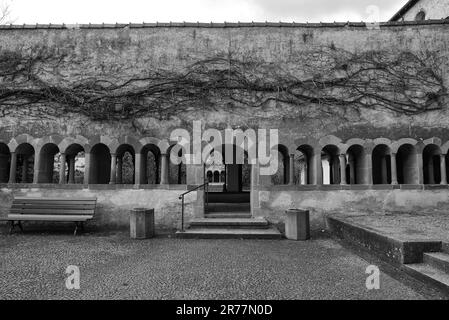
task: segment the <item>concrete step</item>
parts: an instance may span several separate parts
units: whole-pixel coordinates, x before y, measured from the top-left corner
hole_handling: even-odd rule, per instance
[[[250,208],[250,203],[209,203],[207,207],[207,211],[210,213],[215,212],[245,212],[249,213],[251,209]]]
[[[269,224],[267,220],[263,218],[213,218],[215,219],[207,218],[201,219],[195,219],[190,222],[190,229],[199,228],[232,228],[255,229],[265,229],[269,228]]]
[[[418,264],[410,264],[404,265],[404,269],[413,276],[418,279],[426,283],[429,283],[433,285],[446,293],[449,293],[449,274],[438,268],[434,266],[427,263],[420,263]]]
[[[215,212],[211,213],[206,213],[205,216],[206,218],[213,219],[218,219],[223,218],[230,219],[228,218],[241,219],[250,218],[252,217],[250,213],[248,212]]]
[[[435,253],[424,253],[423,256],[423,262],[441,270],[446,273],[449,274],[449,254],[442,252],[437,252]]]
[[[250,192],[209,192],[208,195],[209,203],[249,203],[250,201]]]
[[[266,229],[240,229],[232,228],[234,229],[218,228],[200,228],[188,229],[183,232],[179,231],[176,233],[177,237],[182,238],[215,239],[273,239],[278,240],[282,238],[282,234],[274,227],[270,227]]]

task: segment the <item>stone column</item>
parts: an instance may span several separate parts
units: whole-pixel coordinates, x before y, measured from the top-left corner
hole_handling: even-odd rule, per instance
[[[346,156],[345,154],[341,154],[340,156],[339,154],[340,170],[340,184],[343,185],[347,185],[346,176]]]
[[[9,179],[9,183],[16,183],[16,179],[17,161],[17,156],[16,152],[11,152],[11,159],[10,170]]]
[[[66,155],[65,153],[61,153],[60,159],[60,163],[59,180],[59,184],[66,184]],[[69,166],[69,173],[70,171],[70,164]]]
[[[90,152],[85,152],[85,158],[84,163],[85,161],[84,174],[84,184],[88,185],[90,182],[90,176],[91,160],[91,156]]]
[[[40,183],[39,177],[40,175],[40,153],[35,153],[34,158],[34,170],[33,183],[35,184]]]
[[[69,184],[75,184],[75,165],[76,159],[75,161],[76,155],[71,155],[68,159],[69,164],[69,168],[68,172],[69,176],[68,180]]]
[[[166,154],[161,154],[161,179],[160,183],[161,185],[166,184],[168,184],[168,155]]]
[[[396,157],[396,153],[391,153],[391,183],[392,185],[396,185],[398,184],[397,171]]]
[[[446,162],[446,154],[441,154],[440,157],[440,162],[441,180],[441,184],[443,185],[447,185],[448,183],[447,179]]]
[[[140,153],[136,153],[135,156],[135,173],[134,171],[135,179],[135,184],[140,185],[140,184],[144,184],[144,166],[143,155]]]
[[[123,161],[122,156],[118,156],[120,157],[117,157],[117,172],[116,183],[118,184],[122,184],[122,173],[123,175],[122,168],[123,167],[122,165]]]
[[[418,175],[417,179],[415,179],[416,183],[419,184],[424,184],[423,161],[423,156],[422,152],[418,152],[416,155],[416,168]]]
[[[289,157],[289,185],[294,185],[295,167],[294,159],[295,155],[294,154],[290,154]]]
[[[27,155],[23,155],[23,159],[22,174],[21,181],[22,183],[26,183],[27,181],[27,177],[28,161],[28,157]]]
[[[364,168],[365,175],[364,178],[364,182],[368,185],[373,185],[373,178],[372,159],[372,153],[367,152],[365,155]]]
[[[108,184],[115,184],[116,182],[116,177],[117,155],[114,153],[112,153],[111,156],[111,162],[110,179],[110,183]]]
[[[321,150],[315,150],[311,163],[312,164],[313,180],[312,180],[315,185],[322,185],[323,183],[322,161],[321,156]]]

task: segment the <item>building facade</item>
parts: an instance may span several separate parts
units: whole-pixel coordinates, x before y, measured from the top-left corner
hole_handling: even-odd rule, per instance
[[[448,1],[444,0],[409,0],[391,19],[390,21],[421,21],[431,19],[449,19],[449,5]]]
[[[209,180],[226,184],[222,190],[247,195],[252,217],[262,216],[274,223],[282,224],[284,211],[289,208],[305,208],[311,211],[312,229],[324,228],[325,216],[341,212],[383,214],[392,212],[448,210],[449,187],[447,182],[449,138],[448,84],[449,20],[411,23],[382,23],[379,28],[371,28],[362,23],[324,24],[245,23],[225,24],[150,24],[58,26],[7,26],[0,29],[1,106],[0,131],[0,214],[5,216],[14,195],[63,197],[78,196],[97,196],[98,212],[95,223],[100,227],[118,227],[127,225],[129,210],[134,207],[155,207],[157,227],[176,230],[180,221],[180,194]],[[176,143],[169,138],[174,130],[181,128],[193,133],[193,121],[201,121],[202,129],[278,129],[278,143],[272,147],[279,159],[278,171],[271,176],[261,175],[261,164],[229,164],[216,170],[207,170],[204,164],[173,163],[170,158]],[[186,199],[187,218],[205,216],[204,190],[190,193]]]

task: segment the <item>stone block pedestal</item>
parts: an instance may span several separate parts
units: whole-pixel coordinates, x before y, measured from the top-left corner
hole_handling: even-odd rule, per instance
[[[294,240],[310,240],[310,228],[309,215],[309,211],[305,210],[295,209],[286,210],[285,233],[287,239]]]
[[[154,237],[154,209],[138,208],[133,208],[130,213],[130,237],[133,239],[146,239]]]

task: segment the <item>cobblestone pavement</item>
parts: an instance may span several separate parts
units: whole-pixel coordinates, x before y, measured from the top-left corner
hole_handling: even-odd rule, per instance
[[[138,241],[131,241],[126,232],[92,233],[74,237],[69,232],[29,232],[6,235],[6,229],[0,226],[0,299],[226,299],[424,299],[424,295],[381,272],[380,290],[367,291],[365,284],[366,278],[365,270],[369,263],[350,252],[333,240],[324,237],[307,242],[254,240],[184,240],[165,237]],[[78,265],[81,275],[81,290],[68,290],[65,286],[65,270],[68,265]]]

